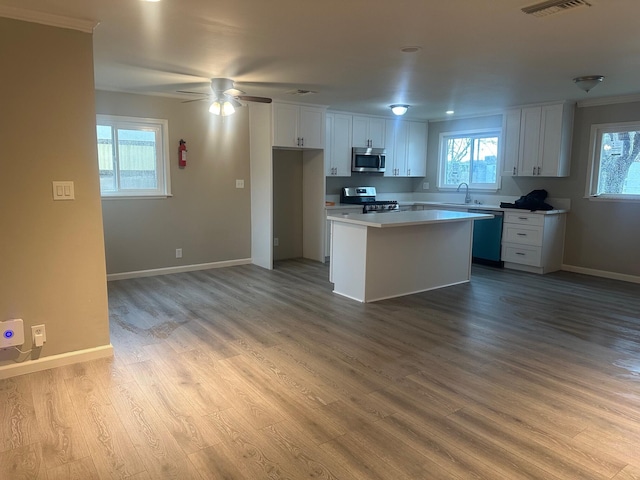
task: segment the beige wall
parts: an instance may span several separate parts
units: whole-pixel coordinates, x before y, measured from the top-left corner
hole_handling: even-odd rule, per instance
[[[274,238],[279,238],[279,246],[274,247],[274,260],[278,260],[303,257],[303,160],[301,151],[281,150],[273,150],[273,199],[274,211],[273,220]]]
[[[160,199],[107,199],[102,201],[103,209],[107,270],[109,274],[251,258],[250,217],[249,146],[248,108],[240,108],[234,115],[224,118],[211,115],[206,102],[183,103],[178,99],[97,91],[96,96],[97,113],[104,114],[168,119],[172,197]],[[181,137],[187,142],[188,154],[187,168],[178,168],[177,151]],[[244,179],[245,189],[235,189],[236,179]],[[176,248],[183,248],[183,258],[175,259]]]
[[[21,318],[25,321],[25,349],[31,348],[31,325],[46,324],[47,341],[41,351],[36,350],[26,358],[44,357],[109,344],[108,319],[103,237],[96,156],[92,36],[86,33],[0,18],[0,64],[3,70],[0,79],[0,212],[0,319]],[[69,180],[75,184],[75,201],[52,201],[52,181]],[[11,365],[18,354],[15,350],[0,351],[0,366]]]

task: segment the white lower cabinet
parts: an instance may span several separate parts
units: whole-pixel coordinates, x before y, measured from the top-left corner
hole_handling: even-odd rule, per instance
[[[505,212],[503,228],[501,257],[505,268],[521,270],[542,274],[559,270],[562,266],[566,214],[548,214],[525,212]]]
[[[338,208],[326,209],[326,216],[332,215],[333,216],[340,215],[344,215],[352,213],[362,213],[363,210],[362,207],[340,207]],[[325,260],[330,257],[331,235],[331,222],[327,220],[326,222],[325,243]]]

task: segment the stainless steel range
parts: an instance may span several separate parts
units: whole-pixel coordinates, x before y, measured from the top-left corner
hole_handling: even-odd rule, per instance
[[[363,213],[367,213],[392,212],[399,211],[399,207],[398,202],[394,200],[382,201],[376,200],[376,191],[375,187],[345,187],[341,189],[340,202],[344,204],[362,205],[363,209]]]

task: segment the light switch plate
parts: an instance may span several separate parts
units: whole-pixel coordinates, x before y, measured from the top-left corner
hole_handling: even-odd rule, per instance
[[[52,181],[53,195],[53,200],[75,200],[74,189],[74,181]]]
[[[24,327],[22,319],[13,319],[0,322],[0,348],[5,348],[13,346],[22,345],[24,342]]]

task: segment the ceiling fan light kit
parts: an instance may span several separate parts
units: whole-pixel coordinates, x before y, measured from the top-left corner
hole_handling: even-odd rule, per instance
[[[604,80],[604,76],[600,75],[591,75],[587,76],[574,77],[573,81],[578,87],[587,93],[592,89],[598,85]]]
[[[209,112],[215,115],[222,116],[227,116],[231,115],[235,113],[235,109],[233,105],[228,101],[222,101],[216,100],[210,105]]]

